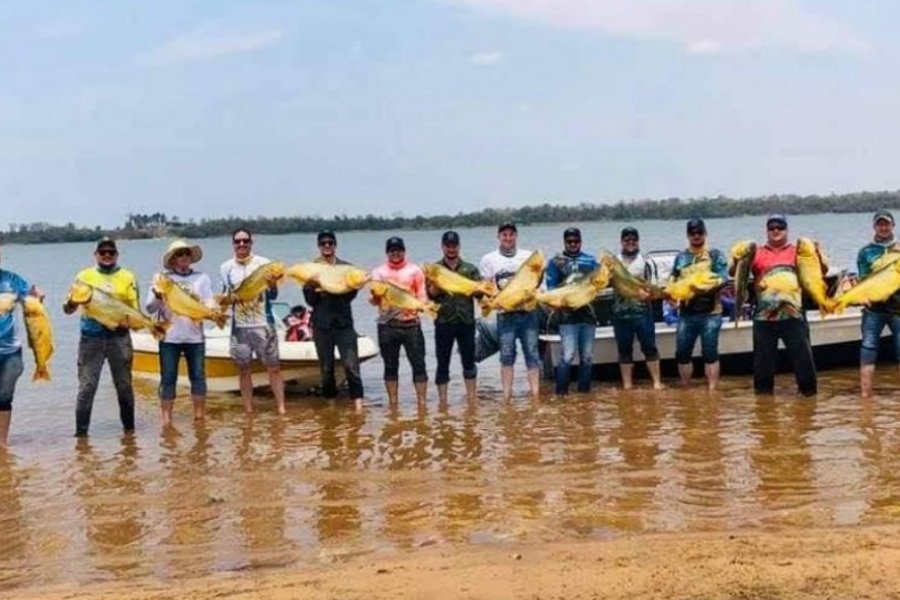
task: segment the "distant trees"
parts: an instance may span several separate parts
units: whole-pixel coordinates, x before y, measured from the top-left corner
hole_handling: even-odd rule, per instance
[[[881,191],[821,196],[776,195],[739,199],[724,197],[688,199],[637,200],[607,204],[582,203],[577,205],[545,204],[508,209],[488,208],[473,212],[430,216],[403,217],[399,214],[380,216],[369,214],[358,216],[337,215],[332,217],[306,216],[249,218],[232,216],[211,218],[185,222],[160,212],[149,214],[129,213],[122,227],[111,230],[77,227],[72,222],[62,226],[40,223],[10,225],[9,231],[0,235],[0,240],[10,243],[48,243],[93,240],[107,234],[127,239],[157,237],[173,234],[194,239],[228,234],[240,225],[248,227],[258,234],[312,233],[326,228],[338,231],[417,230],[493,226],[504,220],[512,220],[520,224],[561,222],[664,220],[739,216],[783,212],[792,214],[871,212],[881,208],[900,208],[900,191]]]

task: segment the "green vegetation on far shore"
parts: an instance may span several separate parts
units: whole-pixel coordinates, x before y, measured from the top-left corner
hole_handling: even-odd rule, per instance
[[[871,212],[882,208],[900,208],[900,191],[881,191],[822,196],[777,195],[753,198],[734,199],[725,197],[690,199],[639,200],[612,204],[542,205],[505,209],[484,209],[480,211],[450,215],[405,217],[397,216],[387,217],[374,215],[321,217],[311,216],[242,218],[238,217],[212,218],[182,222],[176,217],[168,217],[163,213],[128,215],[123,226],[110,230],[94,227],[77,227],[72,222],[62,226],[45,223],[12,224],[8,232],[0,232],[0,242],[25,244],[93,241],[106,234],[121,239],[143,239],[167,236],[179,236],[194,239],[227,235],[237,227],[243,226],[258,234],[312,233],[325,229],[340,231],[421,230],[489,226],[494,226],[507,219],[522,225],[541,223],[573,223],[597,221],[681,220],[696,217],[710,218],[765,214],[776,211],[791,214]]]

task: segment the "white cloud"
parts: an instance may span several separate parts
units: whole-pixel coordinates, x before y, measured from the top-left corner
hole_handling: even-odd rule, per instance
[[[765,47],[785,48],[805,52],[855,52],[865,50],[868,45],[837,20],[814,10],[814,5],[797,0],[513,0],[452,0],[458,3],[546,23],[558,27],[586,30],[632,38],[669,40],[681,44],[688,52],[705,53]]]
[[[472,54],[469,59],[471,64],[480,66],[491,65],[498,63],[504,58],[503,52],[493,51],[487,52],[480,52]]]
[[[279,30],[265,30],[252,32],[198,32],[173,39],[139,57],[139,63],[152,66],[209,60],[232,54],[238,54],[256,51],[279,44],[284,34]]]

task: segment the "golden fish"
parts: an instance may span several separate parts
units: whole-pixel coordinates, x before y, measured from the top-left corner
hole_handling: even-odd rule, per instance
[[[169,326],[169,321],[157,321],[102,290],[77,280],[70,289],[67,300],[72,304],[79,305],[86,316],[96,321],[108,329],[113,330],[124,327],[134,330],[148,329],[155,339],[163,339]]]
[[[734,278],[735,298],[734,320],[736,326],[743,317],[744,313],[744,307],[749,297],[751,267],[754,260],[757,248],[756,243],[751,241],[743,241],[735,244],[731,250],[731,259],[735,264]]]
[[[44,380],[50,381],[49,361],[54,351],[52,336],[52,330],[49,317],[41,300],[32,296],[27,296],[24,301],[24,319],[29,345],[32,350],[35,362],[35,371],[31,381]]]
[[[865,278],[856,285],[836,299],[834,307],[835,312],[841,312],[849,305],[863,305],[885,301],[900,289],[900,261],[896,261],[889,266],[871,274]]]
[[[892,246],[871,264],[871,272],[875,272],[892,264],[898,260],[900,260],[900,250],[894,246]]]
[[[370,280],[370,275],[365,271],[354,266],[346,264],[331,265],[326,263],[307,262],[294,265],[287,269],[285,274],[298,282],[302,285],[311,280],[315,280],[321,290],[330,294],[343,294],[360,289]]]
[[[688,272],[687,270],[683,271],[681,276],[676,280],[670,281],[665,287],[666,294],[674,301],[687,302],[696,295],[710,292],[714,290],[722,284],[722,279],[710,271],[705,269],[697,269]]]
[[[154,281],[154,288],[163,298],[168,309],[176,315],[187,317],[196,323],[201,323],[204,319],[213,321],[221,330],[228,318],[227,314],[221,310],[209,307],[193,295],[176,284],[171,278],[164,274],[159,274]]]
[[[643,301],[646,299],[659,298],[663,295],[661,288],[632,274],[619,258],[607,251],[602,251],[600,262],[609,268],[612,285],[616,293],[623,298],[635,299]]]
[[[422,265],[426,278],[434,285],[447,293],[468,296],[478,293],[485,295],[494,295],[497,291],[494,282],[473,280],[436,263],[429,263]]]
[[[257,302],[262,294],[270,287],[270,280],[278,284],[286,274],[283,262],[274,261],[261,266],[255,270],[240,283],[238,287],[225,294],[218,297],[219,304],[224,308],[230,305]]]
[[[520,310],[530,311],[537,308],[536,291],[540,283],[546,264],[543,254],[539,250],[535,250],[519,268],[503,289],[493,297],[485,297],[481,302],[482,313],[485,318],[495,309],[501,309],[505,311]]]
[[[834,300],[827,296],[827,286],[823,273],[823,265],[813,241],[807,238],[799,238],[797,244],[797,268],[799,280],[802,287],[816,303],[822,312],[826,314],[832,311],[834,306]]]
[[[428,301],[423,302],[409,290],[387,281],[371,281],[370,288],[372,297],[380,308],[385,311],[392,309],[398,309],[407,311],[424,312],[433,318],[437,316],[439,307],[434,302]]]
[[[538,303],[556,309],[575,310],[591,304],[599,293],[609,285],[610,277],[610,269],[606,264],[602,264],[589,275],[571,283],[546,292],[538,292],[537,297]]]
[[[0,296],[0,316],[4,315],[10,312],[14,309],[16,304],[18,300],[18,295],[11,293],[2,293]]]
[[[758,291],[757,298],[764,293],[767,300],[766,304],[771,312],[777,312],[781,307],[786,308],[792,307],[791,312],[803,304],[800,283],[796,272],[782,269],[771,271],[765,275],[757,284]]]

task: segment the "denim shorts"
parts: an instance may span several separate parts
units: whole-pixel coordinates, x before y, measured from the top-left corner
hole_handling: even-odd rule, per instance
[[[719,335],[722,323],[722,316],[718,314],[689,314],[680,316],[677,328],[676,337],[676,363],[681,364],[687,364],[691,362],[693,351],[697,338],[700,337],[703,361],[707,364],[711,364],[719,361],[718,345]]]
[[[900,364],[900,316],[873,312],[869,310],[864,310],[862,315],[861,326],[862,339],[860,353],[860,362],[863,366],[876,364],[881,335],[886,326],[891,330],[895,352],[894,360]]]
[[[516,311],[499,314],[497,318],[499,339],[500,339],[500,362],[502,366],[511,366],[515,363],[516,355],[516,340],[518,339],[522,347],[527,369],[534,369],[539,368],[540,364],[538,345],[539,322],[537,312]]]
[[[21,350],[16,351],[5,355],[0,355],[0,412],[5,412],[10,411],[17,381],[22,374],[24,369]]]

